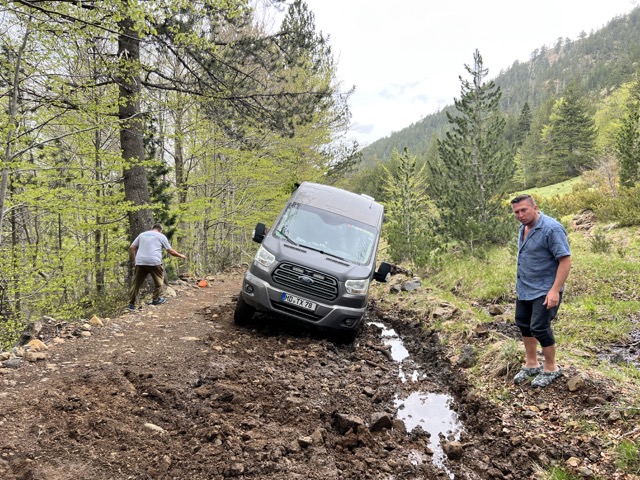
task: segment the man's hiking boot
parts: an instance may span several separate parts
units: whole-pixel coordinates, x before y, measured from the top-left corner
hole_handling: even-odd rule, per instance
[[[535,377],[542,372],[542,364],[537,367],[530,367],[532,368],[525,367],[521,367],[521,369],[515,376],[513,380],[515,384],[520,384],[533,377]]]
[[[151,304],[152,305],[159,305],[164,303],[168,300],[164,297],[161,297],[157,299],[152,301]]]
[[[562,369],[559,367],[557,371],[551,372],[546,372],[542,371],[532,380],[531,385],[533,387],[538,387],[542,388],[547,386],[553,382],[558,377],[562,376]]]

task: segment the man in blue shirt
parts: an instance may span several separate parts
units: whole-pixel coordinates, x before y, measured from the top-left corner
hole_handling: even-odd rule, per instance
[[[171,255],[179,258],[186,259],[185,255],[177,252],[171,246],[167,238],[162,232],[162,225],[155,223],[151,230],[141,233],[132,243],[130,247],[130,257],[135,263],[135,273],[130,292],[130,299],[128,307],[131,311],[135,310],[135,303],[140,288],[147,276],[151,274],[154,284],[154,288],[151,305],[159,305],[166,302],[166,298],[161,296],[164,277],[164,269],[162,256],[163,248]]]
[[[526,356],[525,363],[513,380],[517,385],[534,376],[531,383],[532,387],[545,387],[561,375],[562,371],[555,361],[556,346],[551,324],[557,313],[561,300],[565,282],[569,274],[571,263],[571,254],[565,230],[558,221],[540,212],[531,195],[523,194],[511,200],[512,209],[516,218],[521,224],[519,232],[516,290],[517,294],[515,317],[516,323],[521,330]],[[539,342],[544,358],[544,364],[540,365],[537,356],[537,346]]]

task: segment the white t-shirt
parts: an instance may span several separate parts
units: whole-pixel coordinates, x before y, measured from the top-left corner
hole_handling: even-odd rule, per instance
[[[160,232],[153,230],[141,233],[131,244],[137,247],[135,261],[136,265],[153,266],[162,265],[162,252],[163,248],[167,250],[172,249],[166,236]]]

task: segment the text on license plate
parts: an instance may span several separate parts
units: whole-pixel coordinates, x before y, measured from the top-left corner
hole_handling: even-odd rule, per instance
[[[281,298],[282,302],[291,304],[308,310],[315,311],[317,304],[313,302],[307,300],[287,293],[282,293]]]

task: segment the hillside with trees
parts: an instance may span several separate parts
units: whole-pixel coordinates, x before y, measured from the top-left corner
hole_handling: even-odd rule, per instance
[[[633,80],[640,65],[640,7],[636,7],[629,14],[612,19],[602,28],[589,34],[582,32],[578,39],[558,38],[553,46],[542,46],[531,53],[529,61],[525,62],[516,61],[506,70],[490,76],[503,93],[499,108],[507,115],[509,134],[514,140],[517,135],[517,121],[524,107],[535,113],[551,99],[559,96],[569,84],[573,83],[582,90],[592,104],[597,104],[622,85]],[[451,105],[377,141],[362,149],[363,164],[368,165],[391,158],[391,152],[395,149],[401,151],[405,148],[420,158],[426,157],[434,140],[444,134],[448,127],[447,116],[453,110],[453,99]],[[490,71],[491,59],[485,58],[485,65]]]
[[[416,159],[415,172],[423,172],[422,187],[413,191],[413,195],[424,199],[423,203],[414,202],[412,208],[431,212],[430,222],[420,225],[420,237],[433,239],[421,248],[407,246],[403,251],[412,253],[394,257],[394,261],[407,261],[419,266],[441,264],[441,253],[459,250],[477,253],[493,245],[504,245],[511,241],[507,199],[510,193],[554,184],[581,177],[570,200],[571,210],[562,207],[562,202],[555,200],[553,206],[566,215],[590,208],[603,220],[620,225],[637,225],[639,220],[632,206],[637,204],[640,159],[639,96],[640,38],[639,33],[640,7],[625,16],[610,21],[605,28],[574,41],[559,39],[554,48],[536,50],[528,63],[518,63],[492,80],[480,51],[473,53],[473,62],[464,66],[459,97],[455,98],[452,106],[364,149],[362,162],[357,173],[348,179],[349,188],[365,192],[388,204],[395,203],[384,184],[392,177],[396,190],[403,191],[408,185],[402,174],[404,156]],[[388,228],[386,237],[390,245],[412,236],[405,220],[403,236],[393,239],[402,228]],[[388,214],[389,225],[411,218],[406,214],[397,220]]]

